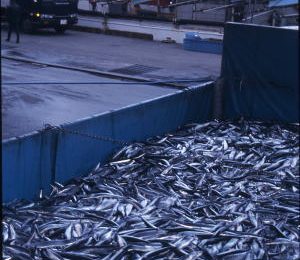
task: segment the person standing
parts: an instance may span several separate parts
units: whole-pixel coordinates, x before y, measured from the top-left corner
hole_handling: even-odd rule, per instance
[[[22,14],[21,8],[16,1],[17,0],[10,0],[10,4],[8,8],[7,9],[7,18],[9,27],[8,29],[8,33],[6,41],[10,41],[11,35],[12,32],[15,31],[17,37],[16,42],[17,43],[21,42],[20,41],[20,26]]]
[[[92,7],[92,11],[95,12],[97,7],[97,0],[89,0],[90,3]]]

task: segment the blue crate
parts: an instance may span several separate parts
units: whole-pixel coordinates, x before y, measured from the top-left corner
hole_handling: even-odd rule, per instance
[[[221,41],[216,41],[199,39],[193,38],[195,39],[190,38],[186,38],[184,39],[183,48],[186,50],[202,52],[209,53],[218,54],[222,54],[223,45]]]
[[[185,38],[188,39],[202,40],[201,39],[200,34],[196,32],[188,32],[185,34]]]

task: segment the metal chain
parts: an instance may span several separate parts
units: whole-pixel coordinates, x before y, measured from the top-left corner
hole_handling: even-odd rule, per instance
[[[54,130],[72,134],[90,138],[93,139],[95,139],[101,141],[105,141],[119,144],[124,145],[129,145],[129,143],[125,141],[121,140],[115,139],[108,137],[98,135],[94,135],[87,133],[80,132],[75,130],[71,130],[64,128],[60,126],[54,126],[50,124],[45,124],[44,129],[45,131]]]

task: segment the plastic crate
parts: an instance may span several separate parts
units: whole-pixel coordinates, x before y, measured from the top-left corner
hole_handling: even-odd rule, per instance
[[[222,54],[223,45],[221,41],[220,42],[216,41],[200,39],[185,38],[183,44],[183,48],[186,50],[202,52],[209,53],[218,54]]]
[[[185,38],[188,39],[202,40],[201,39],[200,34],[196,32],[188,32],[185,34]]]

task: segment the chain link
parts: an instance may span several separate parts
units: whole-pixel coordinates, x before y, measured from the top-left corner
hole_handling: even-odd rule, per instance
[[[108,137],[98,135],[94,135],[77,131],[75,130],[71,130],[64,128],[60,126],[54,126],[50,124],[45,124],[44,129],[46,131],[52,130],[59,131],[66,133],[68,133],[81,136],[86,137],[97,140],[101,141],[105,141],[119,144],[124,145],[129,145],[129,143],[125,141],[121,140],[119,140]]]

